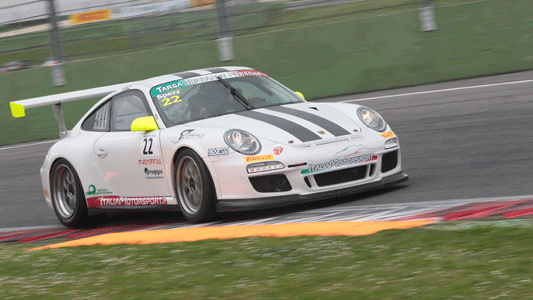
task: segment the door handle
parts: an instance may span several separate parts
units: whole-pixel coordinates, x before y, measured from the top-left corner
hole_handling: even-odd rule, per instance
[[[97,156],[101,158],[105,158],[107,155],[107,151],[103,149],[96,149]]]

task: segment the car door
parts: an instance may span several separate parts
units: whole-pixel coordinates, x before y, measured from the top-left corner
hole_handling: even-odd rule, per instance
[[[99,138],[94,145],[94,155],[101,173],[115,195],[126,197],[146,197],[161,196],[165,197],[171,195],[165,176],[160,144],[160,130],[148,131],[131,131],[131,124],[135,119],[152,115],[144,94],[138,90],[129,90],[114,96],[111,100],[110,125],[110,131]]]

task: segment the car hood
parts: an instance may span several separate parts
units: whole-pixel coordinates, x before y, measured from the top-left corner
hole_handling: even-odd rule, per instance
[[[319,144],[353,135],[361,135],[361,129],[353,119],[343,112],[333,104],[319,103],[311,103],[307,102],[262,108],[236,113],[189,123],[195,127],[214,127],[226,129],[240,129],[248,132],[261,139],[267,139],[278,143],[285,144],[298,145],[312,143]],[[353,115],[355,116],[356,107],[354,104]]]

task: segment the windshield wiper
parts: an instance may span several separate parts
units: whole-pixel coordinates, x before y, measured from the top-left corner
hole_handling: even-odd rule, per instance
[[[237,90],[219,76],[218,79],[227,89],[229,89],[233,96],[248,110],[252,110],[253,108],[250,104],[245,98],[245,97],[240,94]]]

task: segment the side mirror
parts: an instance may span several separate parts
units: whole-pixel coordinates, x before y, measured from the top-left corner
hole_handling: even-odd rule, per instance
[[[301,97],[301,98],[305,100],[305,98],[303,94],[299,92],[295,92],[295,94],[296,94]]]
[[[141,117],[134,120],[131,125],[131,131],[151,131],[159,129],[154,117],[152,116],[148,116],[146,117]]]

